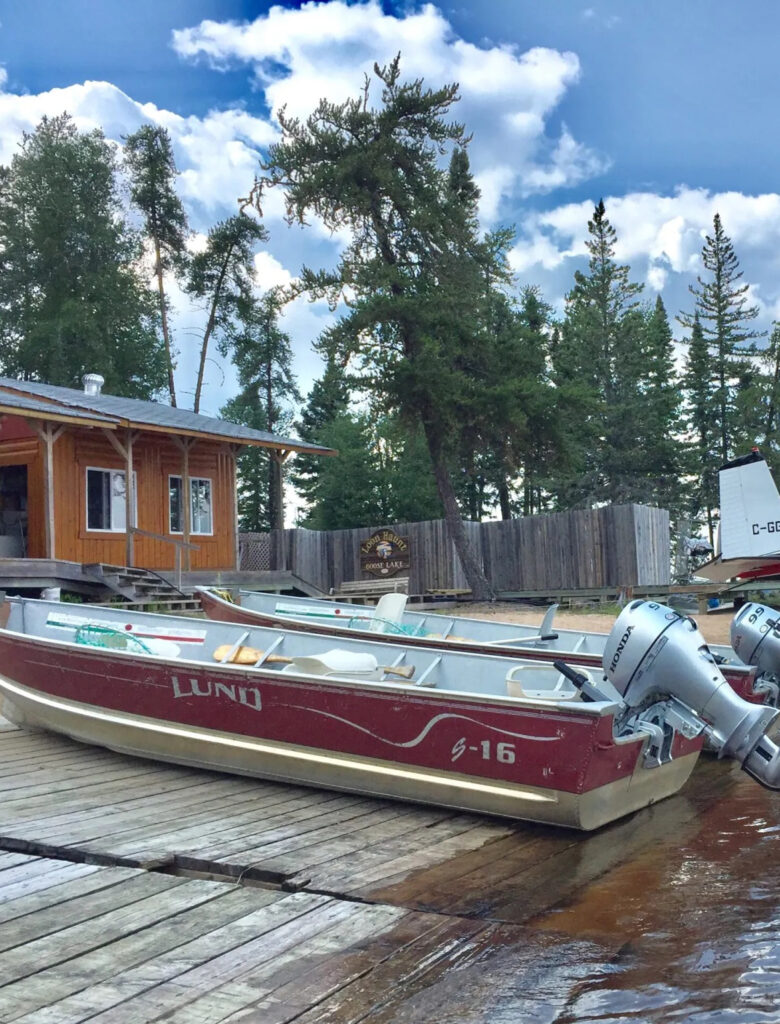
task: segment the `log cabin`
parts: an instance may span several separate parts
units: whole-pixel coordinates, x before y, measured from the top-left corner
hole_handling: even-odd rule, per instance
[[[39,558],[142,567],[153,569],[234,569],[238,567],[237,453],[245,446],[265,447],[280,462],[296,451],[319,455],[336,455],[333,450],[154,402],[103,394],[103,377],[87,373],[83,391],[40,383],[0,377],[0,558]]]

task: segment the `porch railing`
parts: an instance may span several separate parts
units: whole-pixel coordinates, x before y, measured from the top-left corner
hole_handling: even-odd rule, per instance
[[[177,588],[181,591],[182,559],[182,549],[199,550],[199,545],[176,538],[159,534],[131,526],[128,531],[133,535],[138,535],[175,545],[175,562],[176,584]]]

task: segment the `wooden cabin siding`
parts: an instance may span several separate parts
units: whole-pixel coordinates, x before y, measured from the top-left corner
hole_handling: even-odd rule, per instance
[[[87,530],[86,485],[86,468],[125,470],[125,462],[104,434],[93,429],[70,429],[63,432],[54,447],[55,557],[80,562],[101,562],[122,565],[126,563],[126,537],[124,532],[108,533]],[[199,547],[191,553],[191,569],[222,569],[235,567],[235,543],[233,459],[221,442],[197,441],[189,453],[189,477],[206,477],[212,480],[212,536],[193,534],[190,540]],[[170,534],[168,511],[168,475],[182,476],[183,456],[178,447],[163,434],[145,433],[133,443],[133,463],[136,480],[138,528],[151,532],[181,539],[181,534]],[[174,569],[176,548],[172,544],[137,535],[134,541],[134,565],[155,569]],[[117,432],[117,439],[124,443],[122,432]]]

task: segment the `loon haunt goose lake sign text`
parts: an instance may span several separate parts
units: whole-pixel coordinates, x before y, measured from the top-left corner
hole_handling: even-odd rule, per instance
[[[401,537],[388,528],[377,531],[367,540],[360,544],[360,563],[362,572],[378,576],[390,576],[402,570],[408,570],[410,563],[409,539]]]

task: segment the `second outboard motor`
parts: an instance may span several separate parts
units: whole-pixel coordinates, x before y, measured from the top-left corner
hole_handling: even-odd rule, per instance
[[[775,610],[757,603],[747,603],[739,610],[732,621],[730,633],[732,647],[742,662],[755,668],[754,690],[758,695],[762,695],[765,702],[780,706],[780,618]]]
[[[780,617],[776,611],[764,605],[753,603],[747,603],[737,613],[732,621],[730,632],[731,642],[734,651],[746,665],[755,666],[759,672],[776,676],[780,670]]]
[[[701,720],[710,743],[720,754],[733,757],[761,783],[773,789],[780,788],[780,748],[765,734],[780,714],[776,708],[751,703],[738,696],[721,673],[695,622],[660,604],[638,600],[629,604],[619,616],[608,638],[603,657],[604,672],[629,708],[640,710],[667,696]]]

